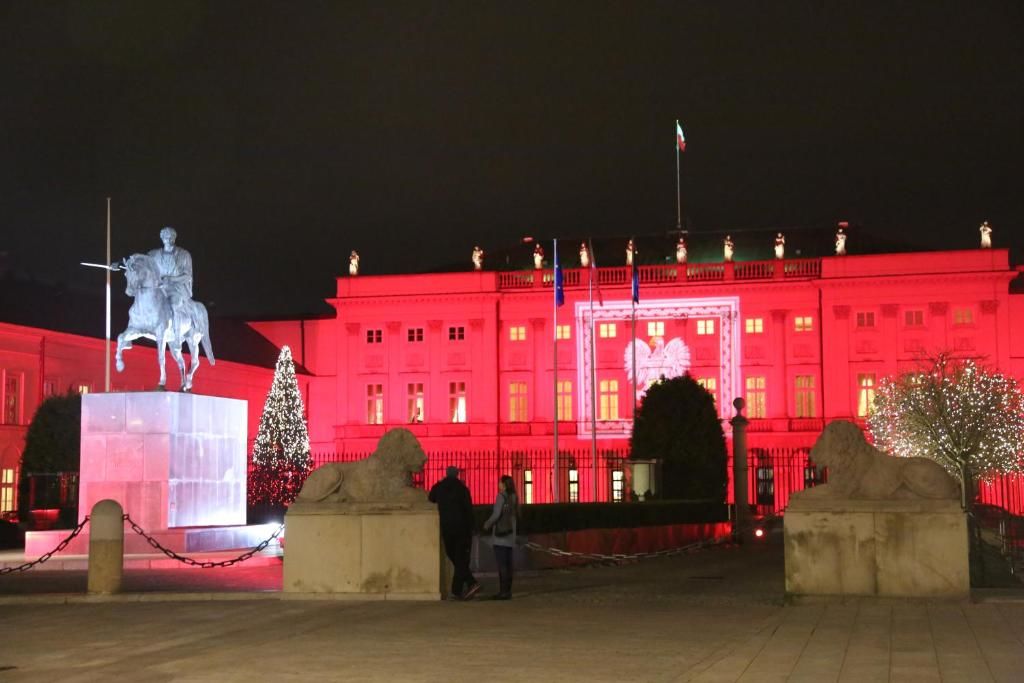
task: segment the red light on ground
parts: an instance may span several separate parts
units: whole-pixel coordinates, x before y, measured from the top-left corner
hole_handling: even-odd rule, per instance
[[[760,538],[764,537],[764,530],[760,528],[754,530],[754,535],[756,538]]]

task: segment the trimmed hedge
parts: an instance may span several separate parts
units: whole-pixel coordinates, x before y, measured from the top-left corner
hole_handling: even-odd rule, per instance
[[[520,509],[519,533],[548,533],[588,529],[629,528],[678,524],[723,522],[728,520],[727,506],[723,503],[707,501],[652,501],[633,503],[567,503],[522,505]],[[476,529],[480,530],[493,509],[492,505],[475,505],[474,509]]]

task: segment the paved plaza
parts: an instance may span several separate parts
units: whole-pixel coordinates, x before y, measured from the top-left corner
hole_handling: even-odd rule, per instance
[[[84,572],[47,572],[0,578],[0,683],[23,681],[749,681],[1024,681],[1024,602],[1011,592],[974,602],[862,601],[782,604],[782,549],[775,545],[743,548],[723,547],[684,556],[625,565],[533,572],[517,578],[512,602],[372,602],[279,599],[280,567],[273,564],[250,568],[128,571],[125,584],[134,593],[103,601],[66,600],[52,592],[84,589]],[[494,577],[483,577],[493,592]]]

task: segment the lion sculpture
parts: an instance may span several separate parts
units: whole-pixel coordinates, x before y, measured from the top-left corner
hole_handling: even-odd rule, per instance
[[[296,503],[380,503],[410,505],[427,504],[425,492],[412,486],[410,473],[421,472],[426,461],[426,456],[415,436],[407,429],[398,428],[386,432],[380,440],[376,449],[369,457],[361,461],[325,464],[312,472],[306,480],[296,499]]]
[[[838,420],[827,424],[810,452],[810,458],[819,467],[827,467],[829,471],[828,483],[798,493],[801,498],[864,499],[876,500],[907,499],[930,499],[935,500],[958,499],[960,494],[959,483],[936,462],[922,457],[895,457],[884,453],[867,442],[860,428],[849,421]]]

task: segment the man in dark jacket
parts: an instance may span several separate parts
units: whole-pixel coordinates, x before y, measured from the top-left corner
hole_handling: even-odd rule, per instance
[[[454,572],[451,595],[456,599],[471,599],[480,589],[480,585],[473,576],[469,567],[474,522],[470,490],[459,479],[459,468],[450,465],[446,471],[446,477],[431,488],[428,499],[438,505],[441,533],[446,553],[454,566]]]

